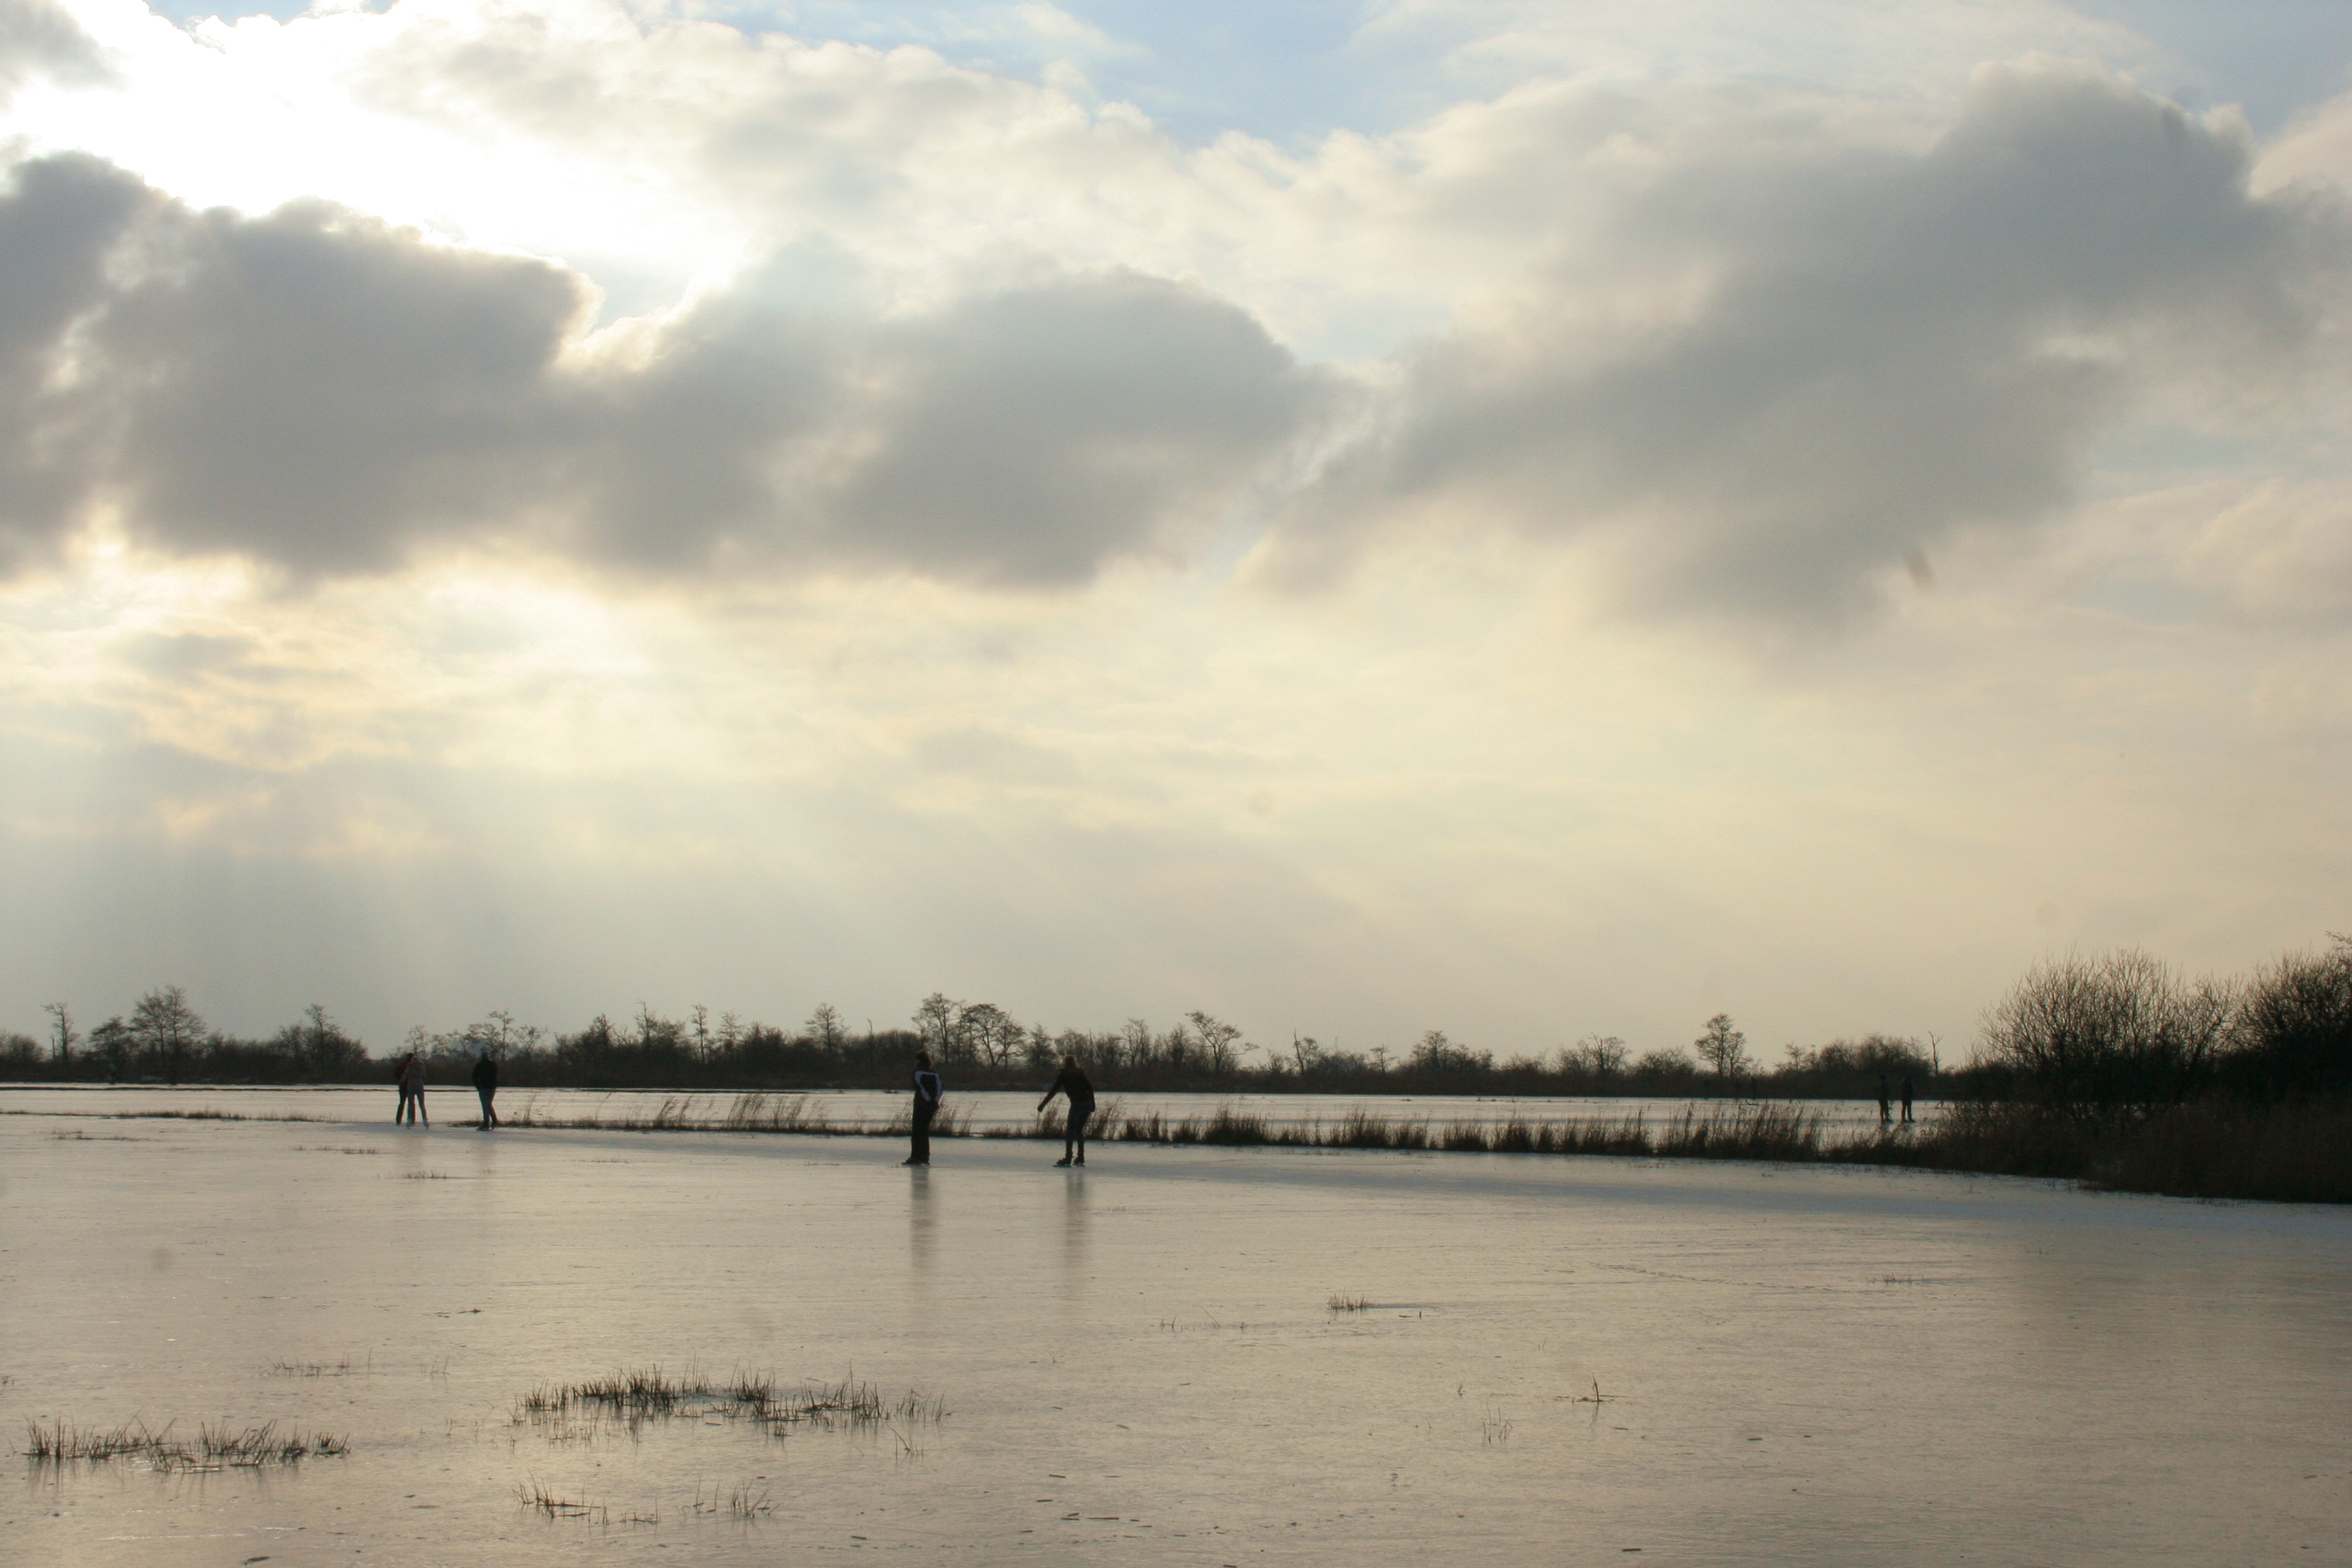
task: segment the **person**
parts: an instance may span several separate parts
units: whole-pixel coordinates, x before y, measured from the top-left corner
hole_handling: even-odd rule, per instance
[[[486,1131],[499,1124],[493,1103],[498,1086],[498,1067],[484,1047],[472,1070],[471,1078],[479,1100],[481,1110],[480,1130]]]
[[[400,1069],[404,1108],[410,1121],[429,1126],[429,1117],[426,1113],[425,1100],[425,1066],[420,1054],[412,1050],[403,1059]]]
[[[411,1116],[413,1093],[407,1070],[415,1055],[413,1051],[397,1059],[394,1065],[394,1074],[398,1094],[398,1106],[395,1118],[395,1125],[406,1124]]]
[[[914,1103],[912,1109],[910,1156],[901,1163],[909,1166],[927,1166],[929,1163],[929,1130],[942,1098],[941,1082],[927,1052],[918,1052],[913,1075]]]
[[[1086,1128],[1096,1104],[1094,1089],[1074,1054],[1066,1057],[1059,1074],[1037,1106],[1041,1114],[1057,1094],[1066,1097],[1067,1108],[1065,1128],[1065,1153],[1055,1163],[1056,1168],[1085,1165]]]
[[[1901,1121],[1907,1125],[1913,1123],[1914,1082],[1911,1076],[1907,1072],[1901,1082],[1900,1090]]]
[[[1883,1070],[1878,1077],[1877,1090],[1877,1104],[1880,1124],[1884,1127],[1891,1121],[1889,1080],[1886,1074]]]

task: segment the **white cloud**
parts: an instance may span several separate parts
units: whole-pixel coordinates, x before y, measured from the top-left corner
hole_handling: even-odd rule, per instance
[[[1887,569],[1968,526],[2040,521],[2073,498],[2098,437],[2161,388],[2289,387],[2304,378],[2345,279],[2343,208],[2298,195],[2249,196],[2250,142],[2227,117],[2202,123],[2116,79],[2039,66],[1989,73],[1950,131],[1926,152],[1725,141],[1660,161],[1567,258],[1423,355],[1391,422],[1341,458],[1273,542],[1267,571],[1293,578],[1330,571],[1369,531],[1502,523],[1549,535],[1609,535],[1634,595],[1659,608],[1844,619],[1870,600]],[[1649,283],[1654,300],[1625,309],[1622,279]],[[1596,249],[1612,277],[1592,287]]]

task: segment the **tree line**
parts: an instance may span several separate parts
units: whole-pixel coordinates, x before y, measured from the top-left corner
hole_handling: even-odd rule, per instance
[[[1276,1047],[1255,1045],[1239,1027],[1198,1009],[1163,1028],[1133,1017],[1115,1030],[1049,1029],[988,1002],[961,1001],[935,992],[919,1004],[904,1026],[855,1030],[833,1005],[822,1004],[794,1030],[695,1007],[678,1018],[643,1006],[623,1024],[601,1014],[575,1032],[550,1031],[496,1010],[468,1026],[439,1032],[413,1028],[396,1054],[419,1053],[435,1080],[457,1082],[485,1051],[500,1063],[502,1082],[520,1087],[774,1089],[899,1087],[914,1052],[926,1049],[961,1089],[1032,1088],[1072,1055],[1106,1084],[1138,1090],[1402,1094],[1731,1095],[1852,1096],[1868,1094],[1879,1075],[1915,1078],[1924,1090],[1940,1076],[1934,1044],[1881,1035],[1786,1050],[1785,1061],[1760,1070],[1727,1016],[1713,1018],[1690,1046],[1634,1053],[1616,1036],[1591,1035],[1555,1050],[1501,1058],[1431,1029],[1407,1047],[1352,1050],[1301,1035]],[[17,1080],[353,1082],[386,1077],[389,1059],[373,1057],[319,1005],[267,1039],[241,1039],[208,1027],[178,985],[162,985],[83,1035],[65,1004],[51,1004],[49,1038],[0,1035],[0,1078]]]
[[[2137,950],[2044,960],[1985,1015],[1983,1063],[1971,1074],[1971,1098],[2020,1106],[2077,1123],[2129,1121],[2202,1100],[2263,1106],[2344,1100],[2352,1095],[2352,939],[2336,934],[2325,952],[2285,955],[2247,977],[2189,979],[2161,961]]]
[[[820,1005],[794,1029],[696,1008],[676,1019],[642,1006],[624,1024],[601,1014],[575,1032],[548,1031],[498,1011],[459,1030],[411,1030],[400,1049],[421,1053],[434,1079],[458,1082],[479,1053],[498,1058],[505,1083],[528,1087],[774,1089],[898,1087],[915,1050],[928,1050],[958,1088],[1034,1088],[1067,1056],[1076,1056],[1105,1086],[1139,1090],[1269,1092],[1868,1098],[1881,1080],[1911,1079],[1918,1096],[2015,1104],[2074,1121],[2116,1121],[2214,1097],[2254,1105],[2352,1097],[2352,939],[2317,954],[2288,955],[2244,979],[2191,981],[2141,952],[2050,958],[1985,1013],[1978,1060],[1948,1069],[1937,1040],[1875,1034],[1810,1047],[1786,1046],[1778,1063],[1759,1063],[1728,1015],[1711,1017],[1689,1044],[1635,1053],[1619,1037],[1591,1035],[1553,1050],[1501,1057],[1431,1029],[1406,1047],[1352,1050],[1302,1036],[1265,1047],[1212,1014],[1198,1010],[1162,1028],[1133,1017],[1115,1030],[1046,1029],[992,1004],[927,995],[901,1027],[854,1029],[832,1005]],[[383,1079],[389,1068],[317,1004],[268,1038],[242,1039],[208,1027],[178,985],[163,985],[83,1034],[65,1004],[51,1004],[48,1037],[0,1034],[0,1078],[16,1080],[359,1082]]]

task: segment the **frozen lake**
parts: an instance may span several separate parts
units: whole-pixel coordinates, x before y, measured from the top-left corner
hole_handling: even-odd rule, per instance
[[[372,1120],[341,1123],[115,1121],[52,1114],[45,1095],[0,1095],[0,1427],[276,1422],[346,1436],[351,1453],[282,1468],[163,1474],[134,1462],[21,1466],[4,1521],[10,1561],[84,1564],[515,1564],[845,1561],[1230,1564],[1396,1562],[1734,1563],[2347,1563],[2352,1552],[2352,1214],[2088,1194],[2042,1184],[1882,1171],[1511,1156],[1103,1146],[1087,1172],[1054,1171],[1041,1144],[956,1141],[918,1173],[885,1141],[604,1131],[394,1130],[384,1093]],[[517,1420],[517,1402],[537,1385],[652,1366],[773,1372],[782,1383],[856,1376],[944,1398],[945,1420],[835,1432],[690,1417],[641,1426]],[[534,1485],[596,1509],[548,1519],[516,1496]]]
[[[1423,1120],[1439,1126],[1458,1119],[1496,1123],[1515,1116],[1531,1123],[1614,1121],[1639,1112],[1654,1123],[1715,1102],[1675,1098],[1150,1093],[1107,1090],[1101,1105],[1106,1115],[1160,1113],[1171,1120],[1208,1117],[1223,1106],[1278,1127],[1335,1122],[1357,1108],[1394,1121]],[[397,1101],[390,1083],[381,1087],[184,1086],[177,1089],[93,1085],[0,1087],[0,1110],[35,1110],[100,1114],[152,1108],[215,1109],[233,1114],[366,1121],[387,1120]],[[682,1109],[688,1121],[719,1121],[740,1096],[731,1091],[562,1089],[509,1088],[499,1095],[502,1115],[530,1112],[552,1120],[644,1121],[667,1103]],[[884,1090],[775,1090],[772,1100],[804,1100],[811,1117],[842,1126],[887,1127],[907,1114],[908,1096]],[[951,1086],[947,1105],[969,1131],[1029,1127],[1034,1120],[1037,1092],[957,1091]],[[1805,1100],[1801,1106],[1832,1132],[1864,1131],[1878,1121],[1874,1100]],[[428,1092],[427,1115],[455,1122],[478,1114],[471,1089],[436,1087]],[[1923,1120],[1932,1109],[1923,1102],[1916,1110]]]

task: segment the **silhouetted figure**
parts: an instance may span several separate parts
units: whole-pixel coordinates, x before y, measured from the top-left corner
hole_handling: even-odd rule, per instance
[[[1067,1098],[1064,1157],[1055,1163],[1057,1167],[1085,1164],[1086,1128],[1096,1104],[1094,1089],[1075,1056],[1066,1056],[1060,1073],[1037,1106],[1041,1114],[1057,1093]]]
[[[411,1051],[402,1058],[398,1070],[401,1091],[401,1114],[396,1120],[430,1126],[425,1102],[425,1065],[418,1052]]]
[[[1877,1105],[1880,1122],[1883,1128],[1891,1122],[1890,1102],[1891,1099],[1889,1081],[1886,1074],[1883,1072],[1879,1075],[1877,1088]]]
[[[499,1124],[493,1103],[497,1090],[499,1075],[497,1066],[485,1048],[472,1069],[471,1078],[479,1100],[481,1110],[480,1130],[487,1131]]]
[[[943,1095],[941,1081],[927,1052],[918,1052],[913,1077],[914,1101],[912,1109],[910,1156],[901,1163],[911,1166],[922,1166],[930,1163],[929,1129]]]
[[[1911,1077],[1907,1072],[1901,1081],[1900,1091],[1901,1122],[1907,1125],[1913,1123],[1914,1082]]]

